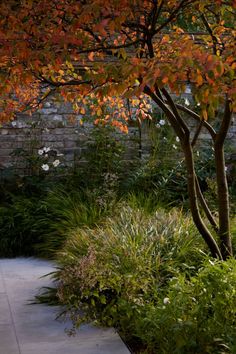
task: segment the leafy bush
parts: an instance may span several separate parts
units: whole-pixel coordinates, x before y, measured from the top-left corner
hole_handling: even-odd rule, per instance
[[[125,147],[122,135],[117,133],[115,128],[109,125],[97,124],[91,132],[87,147],[82,157],[86,162],[84,169],[80,167],[81,173],[85,182],[85,186],[90,189],[97,188],[101,187],[101,185],[106,184],[106,177],[110,175],[119,177],[124,168],[123,163],[123,158]]]
[[[159,114],[157,118],[154,114],[153,121],[148,129],[149,139],[151,143],[150,155],[144,159],[140,160],[138,165],[130,171],[128,173],[126,180],[124,180],[121,187],[125,193],[129,192],[138,193],[141,191],[148,195],[152,195],[154,190],[156,198],[165,206],[169,204],[178,205],[187,198],[187,194],[186,179],[183,158],[179,148],[179,143],[168,123],[164,120],[162,115]]]
[[[135,334],[147,347],[150,353],[160,353],[193,354],[198,353],[205,354],[236,353],[236,338],[235,334],[236,318],[236,259],[231,259],[225,262],[208,262],[201,268],[197,274],[189,279],[183,274],[171,279],[158,304],[146,304],[141,310],[138,317],[134,318],[133,330]]]
[[[213,261],[204,253],[204,247],[189,218],[176,209],[167,212],[160,208],[154,213],[150,214],[150,209],[143,210],[122,204],[115,217],[106,219],[98,228],[76,228],[70,232],[63,248],[58,254],[58,269],[53,275],[55,282],[55,288],[46,289],[37,299],[42,302],[63,305],[63,315],[70,317],[76,327],[84,322],[91,321],[100,325],[115,326],[135,352],[143,353],[210,354],[235,353],[236,345],[235,329],[236,307],[236,262],[233,258],[225,262]],[[131,204],[135,205],[135,199],[131,199]]]
[[[190,276],[200,266],[203,255],[198,248],[202,243],[192,228],[192,223],[188,217],[184,217],[180,211],[173,210],[169,214],[160,209],[155,214],[148,216],[141,210],[133,210],[129,207],[123,206],[116,217],[107,219],[101,226],[94,229],[86,228],[79,228],[72,231],[62,251],[58,253],[59,270],[55,272],[54,277],[57,282],[57,287],[55,301],[66,306],[68,313],[77,325],[84,321],[97,321],[101,324],[112,325],[124,331],[137,307],[142,306],[150,301],[157,302],[161,294],[161,288],[167,284],[169,279],[178,275],[180,271],[184,271]],[[50,291],[41,296],[41,301],[49,300]],[[52,290],[52,296],[56,292]],[[125,309],[121,308],[125,303]]]

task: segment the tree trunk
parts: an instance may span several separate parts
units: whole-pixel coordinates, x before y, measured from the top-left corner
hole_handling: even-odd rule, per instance
[[[233,254],[232,247],[231,237],[230,233],[229,210],[229,200],[228,187],[225,168],[225,164],[224,151],[223,146],[217,144],[216,140],[215,147],[215,162],[216,166],[217,186],[218,201],[219,223],[219,228],[218,233],[220,240],[220,248],[223,259],[227,258]]]
[[[213,257],[221,259],[223,258],[220,250],[215,240],[206,226],[203,221],[201,217],[197,201],[197,195],[196,182],[193,155],[192,149],[190,141],[184,142],[183,149],[185,158],[187,173],[188,194],[189,196],[190,208],[193,220],[198,230],[207,244],[210,250]]]
[[[232,117],[232,113],[231,104],[230,100],[226,96],[224,114],[221,123],[218,133],[217,133],[214,141],[215,159],[217,182],[218,203],[219,221],[219,229],[218,233],[220,240],[220,248],[224,260],[233,254],[232,247],[230,231],[229,202],[228,185],[226,175],[225,167],[224,146],[225,141],[230,125]]]

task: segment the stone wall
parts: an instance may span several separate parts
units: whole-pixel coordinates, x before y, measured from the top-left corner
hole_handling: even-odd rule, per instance
[[[24,114],[19,114],[17,120],[9,123],[0,128],[0,171],[2,172],[7,168],[14,166],[22,173],[27,173],[21,154],[21,149],[37,155],[37,151],[45,147],[50,148],[54,153],[59,155],[64,164],[72,166],[74,164],[80,165],[84,163],[83,157],[89,143],[91,145],[91,130],[93,126],[92,122],[83,122],[81,116],[74,113],[70,105],[57,102],[46,102],[43,107],[31,116]],[[122,136],[126,150],[125,157],[127,161],[136,157],[141,157],[145,158],[150,150],[150,142],[148,128],[148,124],[143,123],[141,131],[134,125],[129,127],[129,135],[120,134],[116,135],[118,140]],[[232,148],[232,154],[236,154],[236,120],[234,117],[228,136],[229,143]],[[204,128],[200,138],[207,141],[209,137],[206,130]]]
[[[25,168],[24,155],[24,151],[28,151],[31,156],[36,155],[44,148],[50,148],[50,154],[58,157],[64,165],[71,166],[75,164],[80,165],[84,164],[84,153],[92,142],[91,132],[94,127],[93,122],[83,121],[81,116],[74,113],[70,104],[61,104],[53,102],[46,102],[43,108],[39,110],[30,116],[26,114],[19,114],[16,120],[8,123],[0,128],[0,172],[13,167],[21,174],[26,174],[30,172]],[[131,156],[139,156],[139,130],[135,127],[130,126],[128,135],[117,132],[117,139],[123,138],[126,151],[124,156],[128,161]]]

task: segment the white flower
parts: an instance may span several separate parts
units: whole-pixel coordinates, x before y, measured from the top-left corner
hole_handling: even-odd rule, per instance
[[[197,105],[198,106],[202,105],[198,102]]]
[[[11,124],[14,128],[17,124],[17,122],[16,121],[12,121]]]
[[[60,163],[60,161],[58,159],[56,160],[52,163],[54,167],[57,167]]]
[[[180,141],[179,137],[176,137],[176,142],[180,142]]]
[[[174,144],[171,146],[175,149],[177,149],[177,146]]]
[[[160,120],[159,123],[161,126],[164,126],[166,122],[164,121],[166,120]]]
[[[170,299],[167,297],[163,299],[164,306],[165,305],[166,305],[170,303]]]
[[[185,102],[184,102],[186,106],[189,106],[190,104],[189,100],[187,99],[189,98],[185,98]]]
[[[159,128],[160,128],[160,124],[156,124],[156,127]]]
[[[198,157],[200,155],[199,151],[197,151],[196,154]]]
[[[48,171],[49,169],[49,165],[48,164],[44,164],[40,167],[45,171]]]
[[[43,155],[44,152],[43,149],[39,149],[38,152],[39,155]]]
[[[45,153],[49,152],[51,150],[50,147],[44,147],[43,150]]]

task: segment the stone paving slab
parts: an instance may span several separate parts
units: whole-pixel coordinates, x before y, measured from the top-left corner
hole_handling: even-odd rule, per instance
[[[32,258],[17,258],[15,259],[0,259],[0,354],[129,354],[129,351],[117,333],[112,329],[103,329],[94,327],[90,325],[84,325],[77,331],[75,336],[69,337],[65,332],[65,328],[71,328],[71,323],[66,323],[55,320],[58,309],[54,307],[49,307],[41,304],[33,305],[30,303],[41,287],[50,285],[51,281],[49,277],[41,277],[53,271],[53,266],[51,262]]]

